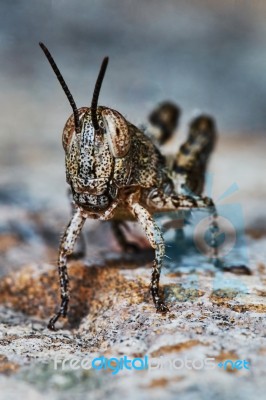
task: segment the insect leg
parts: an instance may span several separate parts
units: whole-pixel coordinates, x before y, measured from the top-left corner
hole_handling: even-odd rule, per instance
[[[182,145],[177,153],[173,168],[173,176],[175,183],[175,188],[178,193],[197,195],[202,195],[205,182],[205,175],[210,157],[217,140],[217,135],[215,121],[209,115],[201,115],[191,121],[187,140]]]
[[[208,197],[193,196],[185,195],[172,195],[168,196],[161,192],[157,191],[157,192],[153,194],[152,198],[149,198],[149,205],[156,206],[159,211],[168,211],[184,209],[201,209],[206,208],[210,214],[211,219],[210,224],[211,242],[212,252],[211,258],[214,266],[218,268],[223,271],[230,271],[239,274],[241,273],[249,275],[251,273],[248,267],[244,265],[230,266],[225,265],[225,262],[219,257],[218,250],[218,235],[220,234],[220,230],[218,222],[218,214],[214,203],[212,199]]]
[[[218,236],[220,233],[220,229],[218,221],[219,216],[216,209],[214,202],[210,209],[210,214],[211,219],[210,223],[211,241],[212,252],[211,259],[213,266],[223,271],[228,271],[233,273],[240,274],[251,275],[251,271],[245,264],[227,266],[225,262],[219,255],[219,250]]]
[[[164,240],[161,232],[159,228],[156,224],[149,212],[142,206],[137,202],[133,200],[133,197],[129,197],[128,202],[128,207],[131,212],[137,219],[140,223],[151,245],[155,250],[155,259],[153,263],[151,282],[150,288],[154,303],[157,311],[163,313],[169,311],[168,307],[165,305],[163,297],[159,294],[159,283],[161,268],[163,264],[163,260],[165,253],[165,249]]]
[[[67,313],[67,311],[69,300],[69,291],[68,287],[69,282],[67,270],[67,258],[73,251],[76,240],[84,224],[85,220],[80,210],[78,208],[70,221],[69,225],[68,225],[61,241],[59,252],[58,261],[58,270],[60,282],[61,298],[61,302],[60,309],[50,320],[48,326],[49,329],[54,330],[56,321],[62,316],[65,317]]]
[[[218,258],[218,247],[217,234],[219,233],[218,216],[217,210],[215,205],[212,199],[208,197],[193,196],[179,195],[181,196],[172,195],[169,199],[165,199],[168,205],[171,202],[178,209],[186,208],[190,209],[195,208],[207,208],[211,218],[210,221],[211,245],[213,251],[211,257],[214,262],[215,266],[221,265],[221,261]]]
[[[217,258],[217,238],[216,238],[219,228],[217,220],[218,216],[216,208],[214,203],[212,199],[207,197],[194,196],[186,195],[178,195],[174,194],[168,195],[161,190],[155,189],[150,194],[147,199],[147,205],[158,210],[158,212],[165,211],[171,211],[184,209],[203,208],[207,208],[211,216],[211,222],[210,220],[211,230],[211,244],[213,249],[213,253],[212,258]]]
[[[211,207],[215,208],[214,203],[211,198],[191,195],[181,194],[177,194],[173,192],[167,195],[163,190],[155,188],[148,195],[146,201],[148,207],[154,209],[154,212],[167,211],[174,211],[178,209],[183,209],[202,208]]]
[[[159,104],[158,104],[156,108],[152,111],[148,118],[149,120],[149,125],[146,131],[147,135],[151,137],[154,142],[160,146],[166,143],[171,140],[177,128],[181,112],[179,107],[175,104],[169,101],[165,101]]]
[[[86,240],[85,236],[83,232],[82,231],[77,241],[75,250],[72,254],[68,256],[68,259],[75,260],[77,260],[82,258],[86,256]],[[73,217],[74,213],[75,215],[76,209],[73,202],[71,189],[69,188],[68,192],[68,196],[70,203],[71,209],[71,213]]]
[[[190,198],[189,196],[181,196],[182,198],[179,203],[179,207],[186,206],[188,201],[195,202],[193,207],[203,208],[204,207],[208,207],[211,218],[210,226],[211,238],[211,246],[213,250],[211,257],[214,266],[219,269],[223,271],[229,271],[238,274],[243,274],[250,275],[251,273],[250,269],[247,266],[243,265],[227,266],[224,260],[219,257],[218,246],[218,236],[220,232],[218,221],[218,214],[213,200],[207,197]]]

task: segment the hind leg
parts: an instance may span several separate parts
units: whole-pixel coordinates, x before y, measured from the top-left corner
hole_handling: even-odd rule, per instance
[[[180,108],[175,104],[168,101],[164,101],[159,104],[151,113],[148,118],[149,120],[149,125],[146,132],[152,139],[154,141],[160,146],[164,145],[171,140],[176,130],[178,125],[181,112]]]
[[[173,168],[173,179],[175,183],[175,189],[177,193],[195,196],[201,196],[204,189],[205,179],[205,175],[210,157],[216,144],[217,136],[215,121],[210,116],[204,115],[200,115],[200,116],[192,120],[186,141],[181,146],[176,156]]]

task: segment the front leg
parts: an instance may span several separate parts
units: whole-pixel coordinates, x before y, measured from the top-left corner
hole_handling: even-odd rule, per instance
[[[78,260],[85,257],[86,255],[86,241],[84,233],[81,233],[76,245],[75,251],[73,251],[71,255],[68,256],[68,259],[74,260]],[[76,212],[76,208],[74,203],[71,189],[69,187],[67,194],[69,199],[71,210],[71,215],[73,216]]]
[[[163,259],[165,254],[165,249],[164,240],[161,232],[159,228],[156,224],[149,212],[134,199],[134,195],[129,197],[127,202],[129,210],[136,218],[140,223],[151,245],[155,250],[155,259],[153,263],[151,282],[151,286],[150,289],[157,312],[165,313],[169,311],[168,307],[165,305],[163,297],[159,294],[159,283],[161,268],[163,263]]]
[[[58,260],[58,270],[60,282],[61,298],[61,303],[60,310],[49,320],[48,328],[55,331],[55,323],[61,316],[66,317],[69,300],[69,293],[68,284],[69,282],[67,270],[67,256],[71,255],[73,251],[75,243],[80,232],[84,224],[86,218],[82,214],[80,209],[77,209],[72,218],[63,236],[60,244]]]

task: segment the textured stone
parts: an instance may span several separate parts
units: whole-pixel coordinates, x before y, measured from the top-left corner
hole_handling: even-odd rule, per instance
[[[255,384],[258,399],[263,394],[264,384],[266,344],[265,339],[265,292],[263,284],[266,278],[264,265],[255,261],[250,266],[253,274],[237,276],[245,290],[237,290],[235,283],[236,276],[228,272],[224,273],[220,288],[215,290],[213,284],[216,274],[211,267],[208,271],[199,267],[196,272],[197,284],[189,279],[192,271],[182,272],[165,271],[162,280],[162,286],[170,307],[170,313],[165,316],[156,313],[149,294],[150,263],[148,254],[146,265],[132,258],[113,257],[99,258],[97,263],[90,265],[75,261],[71,262],[69,273],[71,277],[71,300],[68,320],[61,321],[57,332],[47,330],[46,325],[58,302],[57,268],[48,264],[27,266],[2,278],[0,282],[0,333],[0,372],[4,373],[0,381],[0,388],[12,399],[16,398],[15,384],[21,392],[41,399],[44,388],[52,399],[69,398],[102,398],[108,395],[112,398],[125,395],[128,399],[143,398],[175,398],[176,393],[189,400],[193,394],[202,399],[221,398],[219,393],[226,393],[231,398],[249,399]],[[144,371],[122,371],[113,376],[110,371],[78,370],[54,370],[54,358],[75,357],[95,357],[101,355],[108,357],[143,357],[147,354],[152,363],[159,359],[166,367]],[[178,359],[195,361],[196,367],[207,357],[215,358],[215,368],[210,370],[200,369],[174,369],[172,363]],[[251,370],[221,369],[216,364],[228,360],[246,359],[251,362]],[[236,386],[233,376],[237,376],[241,386]],[[230,279],[234,284],[230,288]],[[261,245],[266,241],[261,238]],[[130,384],[130,392],[126,391]]]

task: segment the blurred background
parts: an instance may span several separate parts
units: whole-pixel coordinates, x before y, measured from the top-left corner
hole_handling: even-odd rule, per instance
[[[247,228],[264,228],[266,205],[265,169],[266,97],[266,3],[262,0],[224,0],[219,2],[204,0],[131,0],[56,0],[50,1],[22,0],[2,0],[0,6],[0,82],[1,86],[0,97],[0,185],[1,215],[6,220],[7,214],[18,222],[21,216],[9,207],[21,204],[29,210],[48,208],[63,216],[64,222],[69,211],[66,190],[63,149],[61,143],[61,133],[66,120],[71,112],[70,106],[45,57],[38,45],[38,41],[43,41],[51,52],[72,92],[78,106],[90,105],[92,91],[102,58],[106,55],[110,55],[110,61],[100,98],[100,104],[117,109],[136,125],[145,122],[148,114],[159,101],[170,100],[177,102],[182,108],[181,126],[177,134],[179,144],[184,140],[189,119],[200,110],[216,116],[219,133],[219,142],[210,166],[213,177],[212,195],[216,200],[235,182],[239,189],[232,197],[226,197],[224,201],[240,202],[243,207]],[[6,221],[0,229],[6,228]]]

